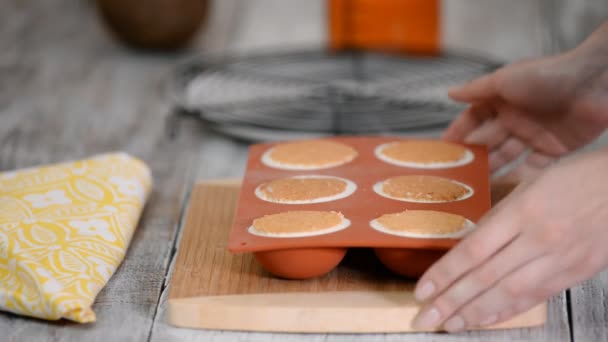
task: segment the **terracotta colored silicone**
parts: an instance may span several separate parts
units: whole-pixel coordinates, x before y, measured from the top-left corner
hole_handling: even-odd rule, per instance
[[[412,278],[418,278],[435,262],[445,254],[448,250],[427,250],[400,248],[376,248],[374,251],[376,255],[383,265],[393,272],[400,275]]]
[[[476,145],[465,145],[475,156],[472,162],[463,166],[446,169],[415,169],[397,166],[382,162],[375,155],[374,150],[378,145],[406,139],[382,137],[342,137],[328,139],[346,144],[355,148],[359,154],[352,162],[329,169],[308,171],[292,171],[272,169],[263,164],[260,159],[263,153],[276,144],[257,144],[250,148],[247,168],[240,195],[239,203],[228,243],[229,250],[236,253],[298,248],[337,247],[406,248],[433,249],[448,249],[456,243],[458,239],[432,239],[397,237],[374,230],[368,225],[371,221],[386,213],[394,213],[409,209],[439,210],[461,215],[475,223],[490,207],[489,174],[486,147]],[[255,194],[255,189],[261,184],[275,179],[310,174],[335,176],[351,180],[357,184],[357,189],[351,196],[335,201],[300,205],[274,203],[261,200]],[[307,237],[291,238],[277,238],[252,235],[247,230],[254,220],[265,215],[283,212],[289,210],[305,210],[340,211],[352,224],[347,228],[334,233]],[[374,184],[389,178],[409,174],[421,174],[438,176],[451,179],[469,185],[474,191],[473,195],[464,200],[444,203],[423,203],[405,202],[383,197],[375,193],[373,189]]]
[[[333,270],[342,260],[347,252],[347,248],[300,248],[298,249],[270,250],[270,251],[255,252],[254,255],[257,261],[269,272],[278,277],[289,279],[307,279],[321,276]]]
[[[276,144],[257,144],[250,148],[247,169],[241,190],[239,202],[228,243],[229,250],[235,253],[254,252],[259,262],[270,272],[281,277],[303,279],[327,273],[340,262],[342,253],[349,247],[362,247],[416,251],[439,255],[457,243],[458,239],[434,239],[399,237],[376,231],[370,227],[370,222],[384,214],[399,212],[410,209],[439,210],[461,215],[476,223],[490,207],[489,175],[487,150],[484,146],[465,145],[474,155],[473,161],[465,165],[444,169],[431,169],[409,168],[386,163],[378,159],[375,154],[376,147],[382,144],[408,139],[385,137],[337,137],[328,139],[348,145],[356,149],[359,155],[350,163],[322,170],[296,171],[274,169],[262,164],[261,156]],[[358,188],[352,195],[335,201],[310,204],[285,204],[269,202],[259,199],[255,194],[255,189],[261,184],[276,179],[310,174],[341,177],[355,182]],[[290,210],[340,211],[351,223],[348,228],[332,233],[306,237],[265,237],[251,234],[247,230],[256,218]],[[399,201],[377,195],[373,189],[374,184],[392,177],[417,174],[444,177],[466,184],[474,190],[473,195],[463,200],[444,203],[419,203]],[[386,250],[378,256],[387,266],[400,274],[411,275],[418,274],[429,265],[427,254],[422,253],[423,258],[409,258],[410,271],[397,268],[397,264],[386,262]],[[312,257],[309,251],[321,252],[324,256]],[[326,253],[333,254],[330,258]],[[288,258],[290,254],[296,256]]]

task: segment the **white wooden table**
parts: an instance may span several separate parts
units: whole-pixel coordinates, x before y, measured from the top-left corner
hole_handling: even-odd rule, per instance
[[[448,341],[468,339],[480,341],[546,340],[553,341],[608,341],[608,275],[602,275],[551,300],[548,324],[542,328],[440,335],[428,334],[324,335],[270,334],[177,329],[167,325],[165,318],[167,292],[185,200],[193,181],[198,178],[237,177],[243,174],[247,146],[215,133],[195,121],[182,122],[177,136],[171,140],[163,132],[168,103],[162,92],[162,83],[173,65],[187,54],[146,54],[130,51],[114,41],[99,24],[91,1],[79,0],[34,1],[4,0],[0,3],[0,171],[78,158],[115,150],[124,150],[144,159],[152,168],[156,186],[123,264],[100,294],[94,306],[99,321],[93,324],[81,325],[65,321],[49,322],[0,313],[0,341],[48,341],[63,340],[86,341],[308,341]],[[487,52],[497,57],[507,59],[538,55],[574,45],[598,22],[608,16],[608,3],[601,0],[574,1],[526,0],[508,1],[454,0],[444,5],[451,11],[444,30],[449,44]],[[322,44],[325,33],[322,1],[222,0],[215,3],[209,29],[194,44],[194,48],[214,51],[246,49],[283,44],[296,46]],[[481,27],[488,33],[480,36]]]

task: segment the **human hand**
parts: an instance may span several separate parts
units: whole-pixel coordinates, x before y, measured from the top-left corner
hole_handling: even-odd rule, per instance
[[[608,240],[608,185],[608,148],[565,159],[543,171],[533,182],[524,183],[505,199],[478,223],[478,228],[451,250],[425,273],[417,284],[415,295],[417,299],[428,303],[420,312],[414,323],[416,327],[423,329],[442,327],[450,332],[493,324],[505,320],[527,310],[560,291],[592,276],[608,266],[608,250],[605,245]]]
[[[490,153],[490,170],[494,172],[513,161],[526,151],[531,151],[524,162],[510,172],[506,177],[516,181],[529,178],[558,158],[587,144],[603,132],[608,122],[608,24],[606,24],[577,49],[561,55],[525,61],[510,65],[451,90],[449,94],[453,99],[471,104],[469,108],[459,115],[442,136],[447,140],[488,145]]]

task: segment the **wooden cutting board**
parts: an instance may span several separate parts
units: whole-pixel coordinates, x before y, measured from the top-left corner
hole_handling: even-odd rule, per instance
[[[372,252],[366,249],[351,249],[340,266],[329,274],[321,278],[301,281],[278,279],[267,273],[257,263],[251,254],[233,255],[227,251],[226,246],[231,223],[238,199],[240,181],[212,181],[197,183],[193,189],[172,278],[169,299],[169,322],[176,326],[193,328],[279,332],[358,333],[389,332],[412,332],[411,322],[420,307],[413,297],[414,281],[391,275],[375,258]],[[542,304],[509,321],[489,328],[511,328],[541,325],[546,321],[546,304]]]

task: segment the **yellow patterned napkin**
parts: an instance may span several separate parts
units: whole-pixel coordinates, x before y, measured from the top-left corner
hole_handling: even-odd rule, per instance
[[[152,181],[149,169],[144,163],[123,153],[96,156],[87,160],[72,162],[50,166],[0,173],[0,310],[51,320],[65,318],[81,323],[95,321],[95,315],[91,308],[94,299],[122,261],[150,190]]]

